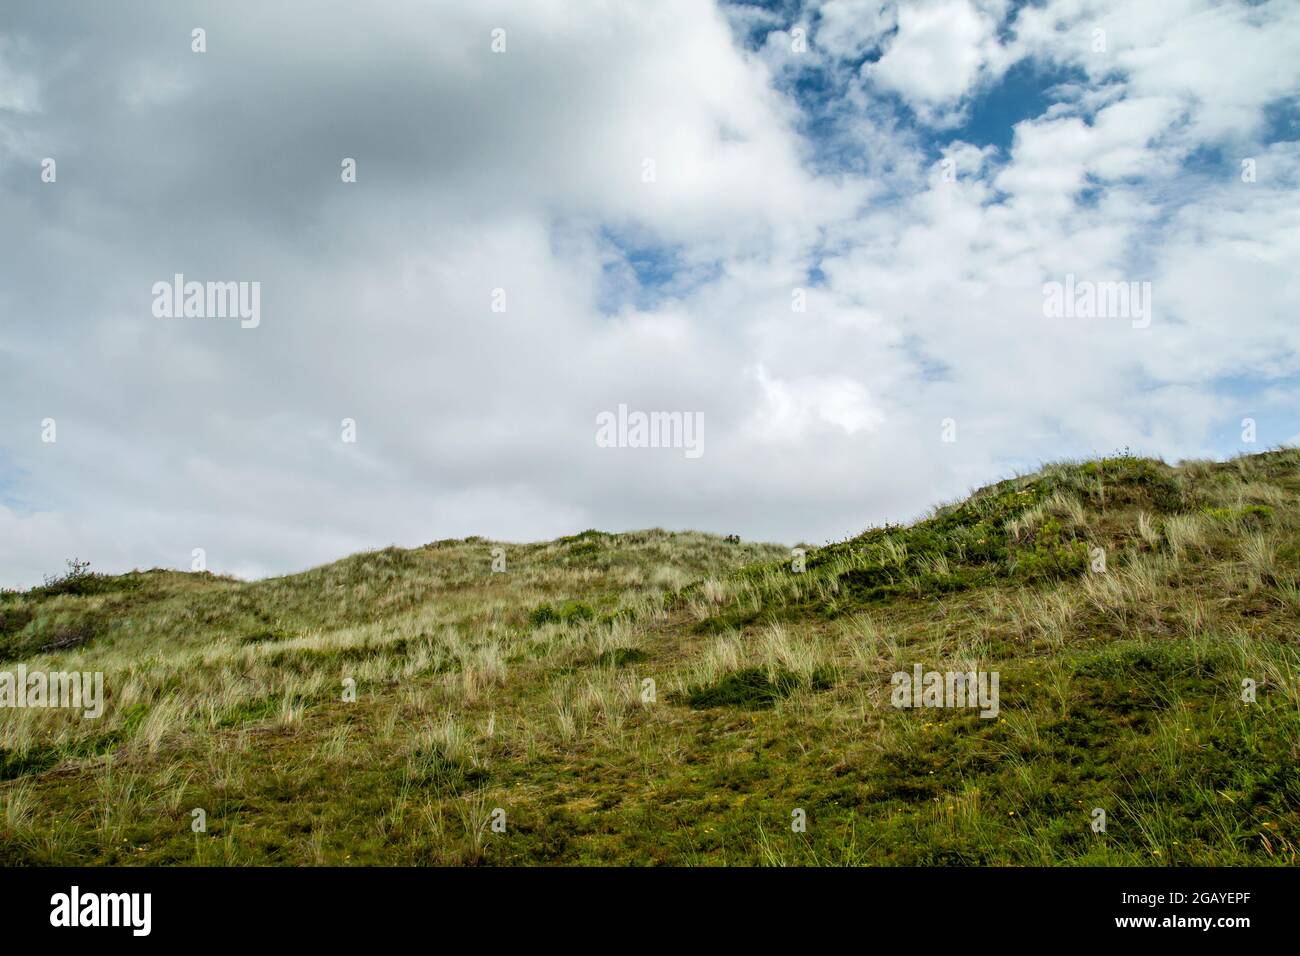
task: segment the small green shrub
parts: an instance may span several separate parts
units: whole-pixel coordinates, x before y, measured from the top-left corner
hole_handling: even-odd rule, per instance
[[[772,676],[764,667],[749,667],[730,673],[712,684],[691,687],[684,692],[684,701],[694,710],[726,706],[753,709],[760,709],[772,706],[776,701],[806,687],[815,690],[829,689],[834,683],[834,675],[830,668],[820,667],[808,678],[780,669]]]
[[[588,620],[595,617],[595,610],[588,604],[581,601],[571,600],[557,607],[548,602],[540,605],[531,611],[528,618],[530,626],[535,628],[553,623],[566,623],[579,620]]]

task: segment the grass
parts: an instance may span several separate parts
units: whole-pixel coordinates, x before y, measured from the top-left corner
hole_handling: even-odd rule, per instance
[[[61,710],[0,708],[0,864],[727,864],[1294,865],[1300,840],[1300,656],[1296,629],[1300,573],[1300,452],[1282,450],[1227,461],[1172,465],[1128,455],[1054,466],[982,489],[909,526],[888,526],[807,550],[805,573],[794,572],[789,549],[694,533],[591,531],[545,544],[504,545],[476,538],[361,554],[297,575],[255,582],[154,570],[112,577],[79,572],[27,592],[0,592],[0,668],[103,671],[107,700],[99,721]],[[940,671],[996,670],[1001,674],[998,718],[963,709],[896,709],[890,705],[890,675],[917,665]],[[493,548],[505,548],[505,572],[494,571]],[[790,829],[794,810],[806,813],[805,832]],[[1105,810],[1105,833],[1090,828],[1096,809]]]

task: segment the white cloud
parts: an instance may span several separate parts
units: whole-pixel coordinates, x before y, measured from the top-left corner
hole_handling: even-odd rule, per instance
[[[1096,85],[1116,76],[1123,79],[1130,96],[1175,98],[1188,108],[1190,122],[1178,132],[1190,142],[1250,137],[1258,132],[1265,106],[1283,97],[1294,99],[1300,89],[1300,5],[1276,0],[1260,4],[1213,4],[1199,0],[1171,0],[1159,3],[1116,3],[1109,0],[1053,0],[1041,7],[1022,8],[1016,19],[1017,53],[1084,69]],[[1104,31],[1104,51],[1093,51],[1093,41],[1095,30]]]
[[[758,365],[751,371],[762,390],[762,401],[749,425],[754,437],[785,442],[797,442],[805,439],[810,429],[819,425],[831,426],[848,435],[877,427],[883,417],[871,401],[868,391],[862,384],[846,377],[821,378],[813,376],[787,381],[772,378],[764,366]]]
[[[900,6],[898,13],[898,30],[880,60],[864,69],[864,73],[883,88],[899,93],[910,104],[922,112],[953,103],[969,92],[987,68],[999,66],[999,46],[995,36],[997,21],[976,8],[969,0],[936,0],[922,4]]]
[[[816,33],[816,44],[819,49],[837,58],[852,59],[863,55],[874,47],[898,22],[897,10],[892,4],[876,0],[830,0],[818,8],[819,21]]]

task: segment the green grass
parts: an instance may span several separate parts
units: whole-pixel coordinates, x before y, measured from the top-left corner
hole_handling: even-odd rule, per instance
[[[694,533],[589,531],[545,544],[510,545],[474,538],[362,554],[296,575],[254,582],[157,570],[112,577],[80,573],[23,593],[0,592],[0,668],[104,671],[107,703],[97,722],[60,710],[0,710],[0,864],[235,864],[1294,865],[1300,843],[1300,587],[1300,452],[1283,450],[1221,462],[1164,463],[1129,455],[1054,466],[983,489],[910,525],[878,528],[808,551],[806,573],[794,573],[789,549]],[[999,716],[983,720],[974,709],[892,708],[890,676],[917,663],[927,670],[1000,672]],[[807,813],[807,832],[791,832],[792,811]],[[505,548],[506,571],[493,572],[493,548]],[[191,830],[194,808],[206,811],[206,832]],[[1106,832],[1091,829],[1095,808],[1106,811]],[[491,827],[496,809],[505,811],[505,833]]]

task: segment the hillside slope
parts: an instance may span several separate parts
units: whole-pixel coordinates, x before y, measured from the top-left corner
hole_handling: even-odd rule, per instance
[[[0,670],[103,671],[108,703],[97,721],[67,710],[0,708],[0,864],[164,863],[1292,864],[1300,842],[1300,613],[1300,451],[1284,450],[1218,463],[1167,464],[1128,456],[1056,466],[987,488],[908,527],[879,528],[799,555],[701,534],[589,532],[542,545],[502,545],[476,538],[363,554],[298,575],[249,583],[200,574],[77,575],[29,592],[0,594]],[[924,671],[999,674],[997,716],[968,707],[896,708],[892,674]]]

